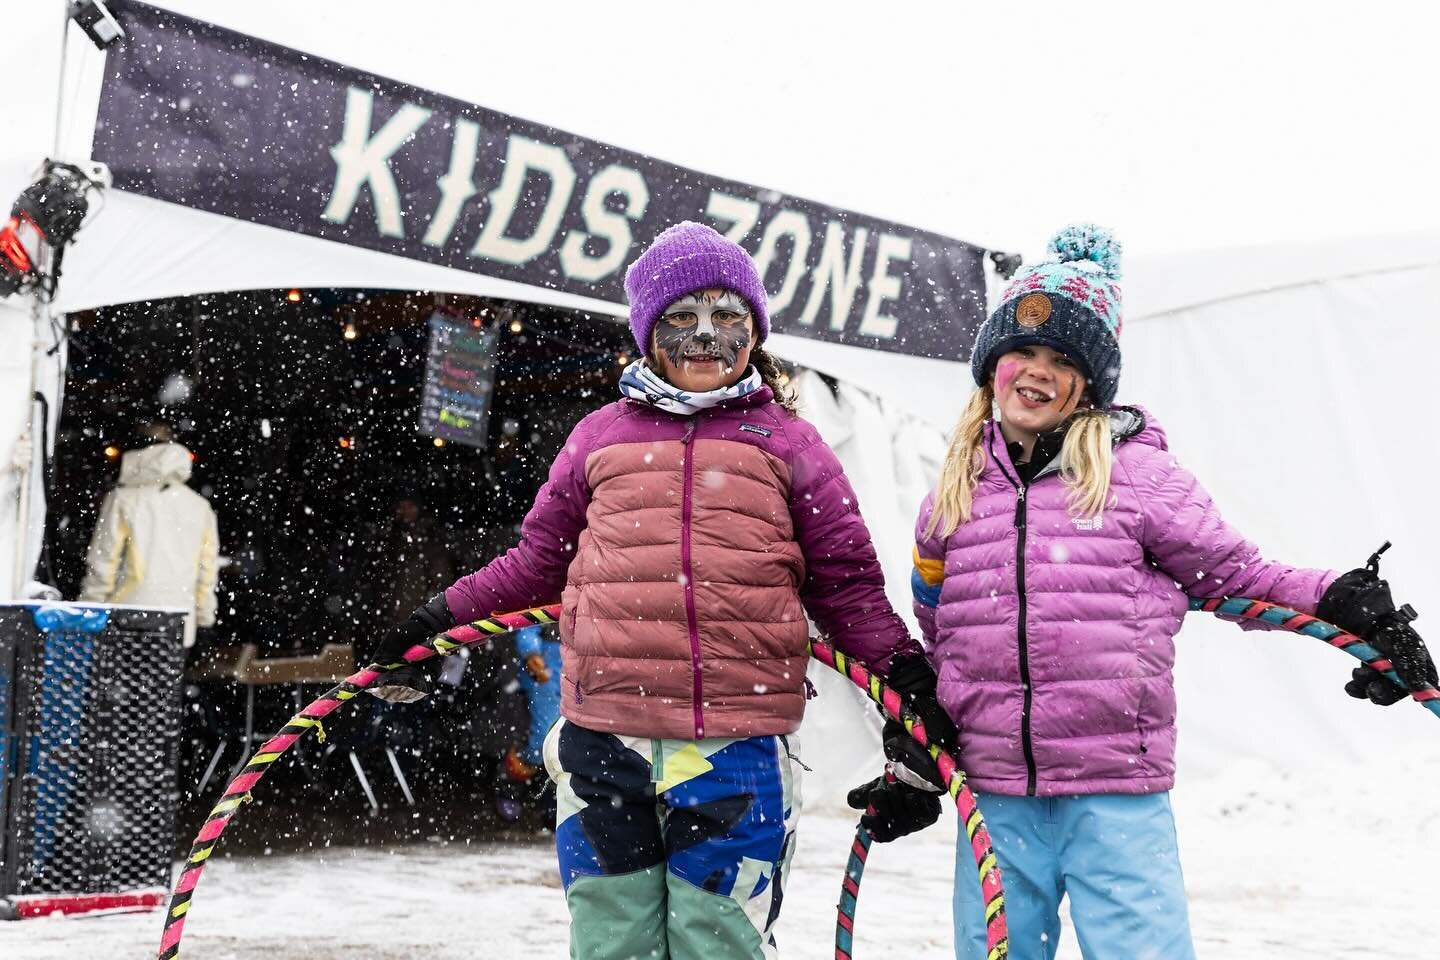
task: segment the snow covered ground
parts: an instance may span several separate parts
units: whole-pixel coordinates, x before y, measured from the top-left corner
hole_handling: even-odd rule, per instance
[[[1207,960],[1249,960],[1384,956],[1388,959],[1434,957],[1440,882],[1434,863],[1440,836],[1440,747],[1343,758],[1300,774],[1278,774],[1255,760],[1177,788],[1175,801],[1198,953]],[[234,960],[302,956],[308,960],[503,957],[560,958],[566,955],[567,918],[547,843],[526,844],[422,844],[216,860],[203,879],[191,915],[183,955],[194,960]],[[858,915],[856,957],[949,958],[948,903],[955,824],[945,825],[872,853]],[[854,821],[829,809],[807,816],[779,933],[783,956],[831,957],[833,908]],[[159,914],[26,921],[0,925],[0,957],[39,960],[150,957],[158,940]],[[1079,958],[1073,936],[1067,933],[1059,957]]]

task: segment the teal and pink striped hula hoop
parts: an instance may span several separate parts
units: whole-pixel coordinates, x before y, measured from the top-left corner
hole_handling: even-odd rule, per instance
[[[1411,690],[1398,675],[1389,660],[1378,650],[1363,639],[1312,616],[1270,602],[1243,598],[1223,598],[1211,599],[1192,597],[1189,601],[1189,610],[1208,612],[1224,617],[1233,617],[1260,621],[1297,633],[1316,638],[1349,654],[1382,673],[1385,677],[1400,688],[1409,691],[1411,698],[1440,717],[1440,691],[1431,685]]]
[[[880,706],[887,716],[902,723],[913,738],[928,750],[960,815],[972,852],[985,906],[987,933],[986,960],[997,960],[1008,955],[1008,931],[1005,913],[1002,877],[986,825],[973,794],[965,781],[966,775],[947,752],[929,741],[922,721],[905,706],[899,694],[885,685],[868,667],[818,640],[810,640],[810,651],[816,660],[848,678]],[[834,960],[851,960],[853,949],[853,932],[860,884],[873,839],[866,829],[859,827],[851,847],[837,909]]]

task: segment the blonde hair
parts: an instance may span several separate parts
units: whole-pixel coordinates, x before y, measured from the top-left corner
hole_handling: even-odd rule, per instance
[[[991,420],[994,401],[993,386],[987,384],[972,393],[957,423],[941,470],[931,514],[925,530],[925,536],[948,536],[961,524],[971,520],[974,490],[984,470],[987,456],[983,443],[985,423]],[[1094,517],[1103,511],[1109,494],[1113,439],[1109,415],[1104,411],[1087,408],[1076,410],[1064,423],[1065,434],[1060,455],[1060,475],[1069,488],[1068,509],[1073,515]]]

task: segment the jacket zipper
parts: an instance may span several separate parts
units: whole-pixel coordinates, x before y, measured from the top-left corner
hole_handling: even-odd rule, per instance
[[[682,442],[684,448],[681,547],[681,572],[692,664],[693,721],[696,741],[705,738],[702,706],[703,696],[701,669],[701,658],[693,584],[691,549],[691,530],[693,506],[693,439],[699,417],[691,415]]]
[[[1022,484],[1003,467],[1001,471],[1016,490],[1017,500],[1014,523],[1017,534],[1016,558],[1017,568],[1018,622],[1018,656],[1022,693],[1021,736],[1027,776],[1026,796],[1036,796],[1037,776],[1031,728],[1032,694],[1026,629],[1027,603],[1025,584],[1025,548],[1028,528],[1027,501],[1028,484]],[[991,457],[999,464],[999,458],[995,456],[992,437]]]

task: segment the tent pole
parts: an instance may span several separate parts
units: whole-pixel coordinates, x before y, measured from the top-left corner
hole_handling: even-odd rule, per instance
[[[35,460],[37,453],[43,458],[45,451],[37,451],[35,447],[35,399],[41,343],[37,329],[41,319],[42,307],[39,298],[31,294],[31,358],[28,387],[25,393],[27,412],[22,441],[29,443],[30,457],[21,474],[19,482],[14,560],[12,574],[11,598],[24,599],[24,590],[30,578],[26,562],[29,555],[30,534],[29,527],[32,510],[32,493],[35,480]]]

